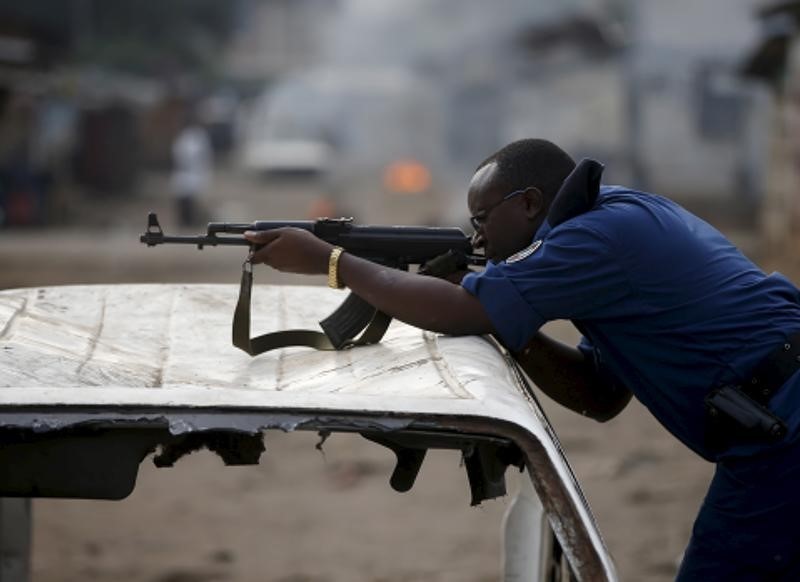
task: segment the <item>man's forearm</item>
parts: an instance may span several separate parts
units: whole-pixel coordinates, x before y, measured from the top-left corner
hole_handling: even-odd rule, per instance
[[[631,398],[631,393],[627,390],[607,385],[598,377],[593,368],[580,351],[550,338],[540,332],[536,334],[522,352],[515,354],[515,358],[538,387],[552,399],[574,411],[602,422],[614,417],[627,405]]]
[[[426,277],[378,265],[344,252],[339,262],[339,276],[346,286],[376,308],[404,322],[428,330],[455,335],[482,334],[494,332],[492,324],[478,300],[459,285],[433,277]]]

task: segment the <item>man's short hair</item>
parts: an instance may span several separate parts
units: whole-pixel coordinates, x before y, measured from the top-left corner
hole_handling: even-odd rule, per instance
[[[495,180],[502,188],[510,192],[535,185],[542,193],[548,206],[552,201],[564,180],[576,166],[574,160],[558,146],[548,140],[531,138],[515,141],[503,147],[479,164],[475,171],[493,162],[497,163],[498,171]]]

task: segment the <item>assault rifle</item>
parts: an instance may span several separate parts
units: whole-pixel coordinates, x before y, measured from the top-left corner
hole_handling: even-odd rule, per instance
[[[323,218],[313,221],[256,221],[251,223],[209,222],[205,235],[193,236],[169,236],[164,234],[155,213],[149,213],[147,231],[140,236],[140,242],[152,246],[164,244],[189,244],[201,249],[207,246],[254,246],[242,236],[248,230],[269,230],[284,227],[301,228],[334,245],[339,246],[351,254],[394,268],[408,270],[411,265],[420,265],[420,273],[436,276],[444,276],[472,265],[485,265],[485,257],[474,254],[469,237],[458,227],[393,226],[354,225],[352,218]],[[234,314],[232,334],[233,344],[251,355],[285,346],[307,346],[319,349],[340,349],[379,342],[391,321],[389,316],[380,312],[357,295],[351,292],[339,308],[319,323],[324,333],[308,330],[283,330],[254,338],[250,338],[250,307],[253,276],[251,263],[247,259],[243,265],[240,293]]]

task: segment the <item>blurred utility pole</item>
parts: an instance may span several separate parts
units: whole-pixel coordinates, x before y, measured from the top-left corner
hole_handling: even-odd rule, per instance
[[[71,36],[70,43],[73,51],[77,51],[79,47],[87,43],[91,42],[93,33],[92,29],[93,21],[92,15],[93,9],[93,4],[92,0],[71,0]]]
[[[638,60],[640,25],[639,5],[637,0],[628,0],[624,5],[624,27],[626,39],[625,49],[623,55],[623,68],[627,153],[630,170],[630,180],[632,187],[643,190],[648,190],[648,180],[642,153],[642,126],[641,91],[637,64]]]
[[[31,571],[30,565],[32,532],[31,527],[31,500],[27,498],[0,498],[0,582],[29,582]]]

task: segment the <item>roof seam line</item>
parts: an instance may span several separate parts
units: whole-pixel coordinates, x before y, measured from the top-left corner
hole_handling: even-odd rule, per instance
[[[427,331],[422,331],[423,339],[430,355],[433,364],[439,372],[442,379],[453,394],[460,398],[474,398],[473,394],[466,389],[457,378],[441,354],[438,343],[437,334]]]
[[[171,332],[174,319],[174,315],[178,298],[178,291],[173,291],[171,299],[166,322],[164,326],[168,340],[164,344],[159,352],[160,356],[158,364],[158,368],[153,378],[151,388],[159,388],[163,387],[165,372],[170,353],[170,348],[172,344],[169,340],[173,334]]]
[[[25,297],[20,305],[11,316],[8,320],[6,324],[0,332],[0,339],[2,339],[9,335],[16,321],[21,315],[27,311],[27,307],[29,299],[28,297]]]
[[[81,377],[84,368],[93,358],[101,335],[105,325],[105,319],[107,304],[107,291],[104,291],[102,298],[102,303],[100,313],[99,322],[93,331],[89,341],[86,352],[82,361],[78,367],[76,372],[76,376]]]

